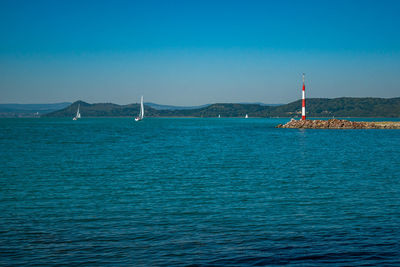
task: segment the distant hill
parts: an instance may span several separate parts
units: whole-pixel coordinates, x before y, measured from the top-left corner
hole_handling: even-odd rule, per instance
[[[241,102],[237,104],[257,104],[263,106],[280,106],[285,104],[267,104],[260,102]]]
[[[160,117],[216,117],[220,116],[223,117],[243,117],[247,114],[251,117],[267,117],[272,107],[268,106],[262,106],[258,104],[246,104],[224,103],[216,103],[203,108],[187,110],[164,110],[160,111]]]
[[[176,110],[195,109],[199,109],[207,107],[213,104],[207,104],[196,106],[180,106],[166,105],[162,105],[150,102],[149,102],[144,103],[144,104],[153,108],[157,110]],[[253,103],[247,103],[243,102],[238,104],[255,104],[263,106],[279,106],[284,104],[267,104],[259,102]]]
[[[244,117],[247,113],[249,116],[260,117],[264,117],[268,115],[268,110],[273,107],[263,106],[256,104],[212,104],[204,107],[191,109],[173,109],[157,110],[145,104],[145,116],[148,117],[216,117],[220,115],[223,117]],[[139,110],[139,104],[119,105],[107,103],[90,104],[82,101],[78,101],[63,109],[44,115],[46,117],[74,117],[79,104],[80,106],[80,111],[83,117],[132,117],[138,114]]]
[[[138,104],[119,105],[111,103],[102,103],[90,104],[83,101],[77,101],[66,107],[57,111],[55,111],[45,115],[45,117],[71,117],[75,115],[79,104],[80,106],[80,112],[82,115],[82,117],[131,117],[137,115],[139,111],[140,105]],[[158,112],[154,109],[148,106],[145,106],[146,116],[157,116]]]
[[[198,108],[184,109],[157,109],[145,104],[145,117],[217,117],[221,114],[221,117],[244,117],[247,113],[249,117],[299,117],[301,114],[301,99],[288,104],[272,106],[254,104],[217,103]],[[312,117],[400,117],[400,98],[392,98],[388,99],[378,98],[337,98],[333,99],[317,98],[307,99],[307,116]],[[139,104],[119,105],[108,103],[89,104],[82,101],[78,101],[65,108],[46,114],[45,117],[73,117],[76,112],[79,103],[82,117],[132,117],[139,113]]]
[[[157,110],[176,110],[193,109],[197,109],[209,106],[211,104],[207,104],[198,106],[182,106],[164,105],[158,104],[150,102],[147,102],[143,104],[147,106],[148,106]]]
[[[340,98],[329,99],[325,98],[312,98],[306,100],[307,114],[305,115],[312,117],[391,117],[400,117],[400,97],[387,99],[383,98],[355,98],[344,97]],[[301,115],[301,100],[300,100],[281,106],[275,107],[271,113],[271,116],[280,116],[291,117],[297,115]]]
[[[38,116],[58,110],[62,109],[72,104],[69,102],[61,102],[63,103],[45,104],[0,104],[0,117],[27,117]]]

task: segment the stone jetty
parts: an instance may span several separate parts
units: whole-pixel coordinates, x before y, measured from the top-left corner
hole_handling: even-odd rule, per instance
[[[276,128],[298,128],[321,129],[400,129],[400,121],[395,122],[393,121],[378,122],[352,121],[336,119],[322,120],[299,120],[291,119],[288,123],[284,124],[279,124]]]

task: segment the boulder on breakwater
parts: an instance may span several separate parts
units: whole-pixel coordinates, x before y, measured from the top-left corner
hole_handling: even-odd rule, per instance
[[[298,128],[321,129],[400,129],[400,121],[396,122],[391,121],[381,122],[372,122],[358,121],[360,122],[352,121],[335,119],[323,120],[297,120],[291,119],[288,123],[284,124],[279,124],[276,128]]]

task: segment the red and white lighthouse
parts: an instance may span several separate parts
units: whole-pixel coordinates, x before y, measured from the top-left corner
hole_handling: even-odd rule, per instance
[[[305,75],[303,72],[303,79],[302,94],[302,120],[306,120],[305,101],[305,80],[304,75]]]

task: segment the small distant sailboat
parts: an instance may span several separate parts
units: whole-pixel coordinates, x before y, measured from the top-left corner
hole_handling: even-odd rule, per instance
[[[221,115],[219,113],[218,118],[221,118]]]
[[[80,104],[78,104],[78,107],[76,115],[73,119],[74,120],[76,120],[81,118],[80,109]]]
[[[246,114],[245,116],[246,120],[248,118],[248,114]]]
[[[136,118],[135,116],[135,121],[139,121],[143,119],[144,117],[144,108],[143,101],[143,97],[142,95],[141,100],[140,112],[139,114]]]

